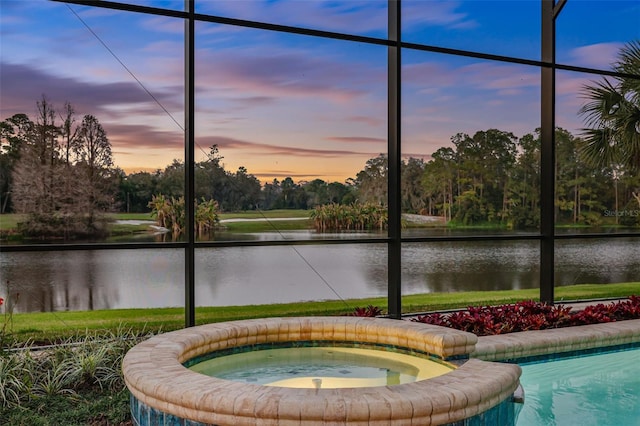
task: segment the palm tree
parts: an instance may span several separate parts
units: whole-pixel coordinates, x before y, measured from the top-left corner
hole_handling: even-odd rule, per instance
[[[148,203],[148,207],[152,208],[151,216],[156,218],[158,226],[166,228],[169,215],[169,212],[171,207],[169,202],[163,194],[152,195],[152,200]]]
[[[613,65],[614,71],[629,75],[637,76],[637,78],[627,77],[604,78],[602,82],[595,82],[584,87],[584,95],[587,100],[586,104],[580,109],[579,114],[584,115],[587,128],[583,130],[584,143],[581,147],[581,151],[587,161],[598,166],[622,165],[633,171],[640,171],[640,39],[628,43],[620,50],[617,61]]]
[[[200,203],[196,202],[195,215],[195,225],[196,235],[201,238],[207,233],[210,237],[219,223],[218,211],[219,207],[218,202],[212,199],[207,200],[203,197]]]

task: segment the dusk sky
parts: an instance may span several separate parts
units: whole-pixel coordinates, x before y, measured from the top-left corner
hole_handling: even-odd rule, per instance
[[[342,182],[362,169],[368,159],[386,151],[387,119],[387,47],[199,22],[196,28],[196,141],[199,161],[212,144],[218,145],[226,169],[233,172],[241,165],[264,182],[290,176],[296,181],[317,178]],[[95,115],[104,126],[113,148],[115,164],[127,172],[161,170],[174,159],[183,160],[184,94],[183,55],[183,23],[180,19],[152,16],[38,0],[0,0],[1,74],[0,120],[22,112],[36,119],[36,103],[44,94],[60,111],[67,100],[76,108],[78,124],[86,113]],[[402,138],[403,155],[429,159],[429,155],[442,146],[449,146],[452,135],[496,128],[522,136],[540,125],[540,71],[537,67],[403,49]],[[404,41],[534,60],[540,60],[540,1],[457,1],[403,0]],[[557,21],[557,62],[608,71],[620,48],[627,42],[640,39],[640,1],[568,1]],[[310,0],[228,1],[200,0],[196,12],[382,38],[386,37],[386,1],[330,1]],[[584,125],[577,113],[583,102],[580,92],[583,85],[601,78],[597,75],[562,71],[557,73],[557,124],[577,135]],[[181,10],[183,1],[129,1],[133,3]]]

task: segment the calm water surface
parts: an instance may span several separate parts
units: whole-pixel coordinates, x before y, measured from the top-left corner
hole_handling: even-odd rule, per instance
[[[200,362],[189,367],[193,371],[222,379],[254,384],[301,388],[334,388],[384,386],[409,383],[445,374],[451,371],[451,367],[429,360],[405,354],[371,349],[347,347],[321,347],[293,347],[247,351],[214,358]]]
[[[204,248],[196,251],[196,305],[201,306],[243,305],[382,296],[387,296],[387,249],[385,244],[359,245],[341,245]],[[0,295],[20,293],[15,312],[184,306],[183,274],[184,268],[183,251],[179,249],[141,250],[72,251],[31,253],[0,253]],[[539,246],[537,241],[469,241],[463,242],[410,243],[403,244],[402,261],[403,294],[451,291],[539,288],[538,267]],[[640,281],[640,240],[628,238],[605,240],[556,241],[556,279],[559,285]],[[259,239],[274,238],[267,233],[253,235]]]

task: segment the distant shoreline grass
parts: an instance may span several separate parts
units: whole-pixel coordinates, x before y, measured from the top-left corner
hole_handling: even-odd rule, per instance
[[[309,218],[309,222],[299,220],[290,222],[297,224],[299,228],[306,228],[312,225],[309,213],[313,210],[293,209],[278,209],[274,210],[260,210],[233,212],[224,212],[219,215],[221,220],[228,219],[253,219],[286,218]],[[509,229],[506,225],[500,224],[487,224],[465,225],[454,222],[450,222],[444,226],[442,223],[428,223],[422,224],[410,222],[407,227],[442,227],[450,229]],[[27,215],[11,213],[0,214],[0,231],[16,231],[17,225]],[[113,220],[154,220],[150,212],[146,213],[110,213],[106,216]],[[590,227],[586,225],[568,224],[557,224],[556,228],[573,228],[580,229]],[[602,224],[608,228],[623,227],[612,222]],[[129,227],[133,228],[137,225],[121,225],[124,227]]]
[[[166,308],[126,309],[24,313],[14,314],[8,334],[14,342],[26,342],[31,341],[43,343],[60,341],[88,331],[112,331],[123,328],[144,332],[170,331],[184,327],[184,308]],[[196,308],[196,323],[200,324],[253,318],[285,316],[297,316],[344,315],[352,313],[354,308],[371,305],[380,307],[387,312],[386,297],[373,298],[304,302],[280,304],[237,306],[207,307]],[[525,290],[479,291],[469,292],[420,294],[403,296],[403,314],[464,308],[468,306],[482,306],[517,302],[524,300],[539,300],[539,289],[527,289]],[[635,294],[640,294],[640,282],[612,284],[585,284],[559,287],[555,289],[556,303],[561,304],[565,301],[622,298]]]
[[[309,217],[309,210],[295,209],[290,210],[286,209],[275,209],[277,210],[229,212],[219,214],[221,219],[247,219],[270,218],[290,218]],[[18,223],[26,218],[26,214],[6,213],[0,215],[0,230],[16,229]],[[150,212],[145,213],[109,213],[105,216],[113,220],[147,220],[152,221],[154,220]]]
[[[224,223],[219,231],[239,233],[276,231],[310,229],[312,225],[308,210],[295,210],[277,209],[279,210],[233,212],[223,213],[219,216],[221,220],[232,219],[250,219],[246,222],[236,222]],[[24,220],[27,215],[15,214],[0,214],[0,234],[11,235],[11,239],[15,241],[20,238],[17,228],[19,222]],[[112,223],[111,228],[111,236],[118,236],[147,233],[150,229],[149,224]],[[150,213],[111,213],[106,216],[114,222],[118,220],[127,221],[154,221]],[[308,220],[274,221],[268,221],[275,218],[305,218]],[[249,221],[252,219],[263,219],[259,221]]]

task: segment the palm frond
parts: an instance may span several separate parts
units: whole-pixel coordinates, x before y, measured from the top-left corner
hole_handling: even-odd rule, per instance
[[[614,136],[611,129],[605,128],[603,129],[582,129],[583,137],[581,144],[579,146],[581,155],[585,161],[597,166],[607,166],[613,164],[617,164],[620,158],[620,150],[617,144],[614,143]]]
[[[633,40],[629,42],[620,50],[617,61],[614,65],[614,69],[618,72],[640,76],[640,40]],[[640,80],[635,80],[638,84],[640,84]]]
[[[585,120],[587,125],[593,127],[600,127],[613,117],[615,118],[617,111],[625,100],[618,90],[607,78],[602,82],[594,82],[592,86],[585,86],[583,89],[583,97],[588,101],[579,109],[579,114],[585,115]]]
[[[638,79],[625,76],[611,79],[606,77],[601,81],[592,83],[583,87],[582,94],[585,102],[578,112],[582,116],[588,128],[582,130],[582,136],[584,140],[581,146],[581,154],[586,161],[598,166],[609,166],[615,164],[628,166],[633,170],[640,170],[640,39],[625,44],[619,53],[617,62],[613,64],[614,70],[618,72],[638,76]]]

